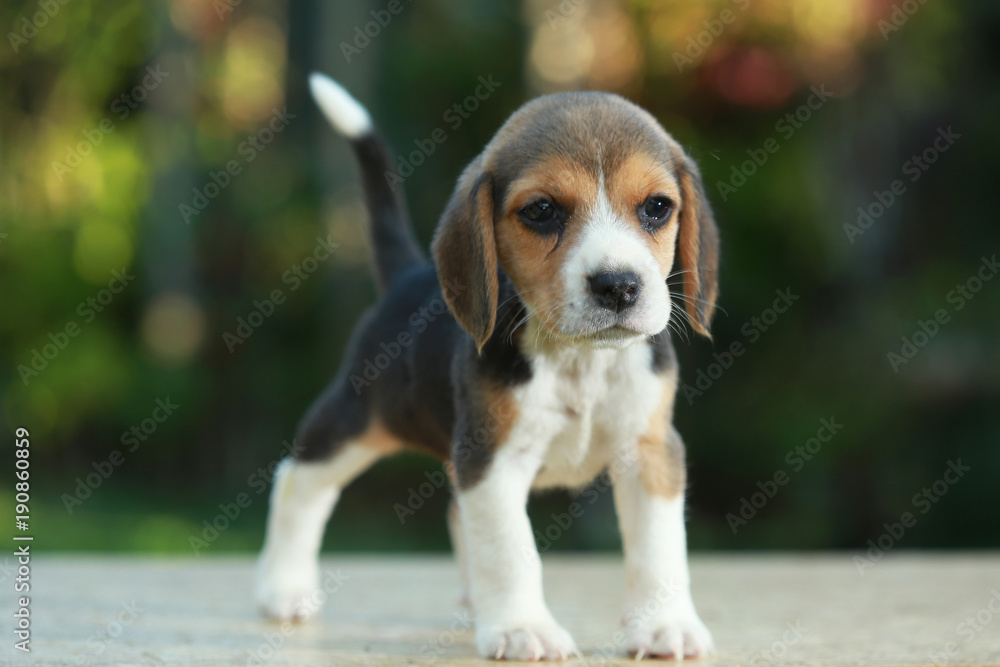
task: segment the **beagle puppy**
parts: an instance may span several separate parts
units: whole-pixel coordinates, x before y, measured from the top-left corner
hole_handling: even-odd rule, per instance
[[[314,73],[309,81],[313,96],[326,117],[352,145],[359,163],[371,219],[375,271],[383,296],[356,327],[338,375],[309,409],[298,430],[296,454],[281,462],[276,472],[256,586],[257,601],[268,614],[282,619],[303,618],[317,611],[318,556],[325,525],[343,488],[380,458],[410,447],[445,461],[455,490],[448,525],[474,615],[476,643],[481,656],[521,660],[562,659],[579,653],[573,639],[551,614],[543,597],[541,562],[525,508],[531,491],[556,487],[579,489],[606,471],[610,478],[623,539],[626,574],[624,627],[615,638],[622,651],[637,657],[699,657],[712,651],[711,635],[697,614],[690,594],[684,516],[685,448],[671,421],[679,372],[668,329],[672,318],[685,317],[693,330],[707,337],[717,295],[718,233],[695,163],[649,113],[617,95],[598,92],[557,93],[533,100],[514,113],[460,177],[433,238],[431,263],[416,243],[401,193],[394,190],[394,162],[365,108],[331,79]],[[667,280],[676,276],[683,289],[671,290]]]

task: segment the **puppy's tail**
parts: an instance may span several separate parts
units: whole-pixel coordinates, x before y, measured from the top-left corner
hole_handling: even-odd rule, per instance
[[[401,191],[395,191],[388,180],[396,175],[392,157],[387,146],[378,133],[367,110],[340,85],[324,74],[312,73],[309,80],[312,95],[323,113],[337,131],[350,141],[358,161],[371,220],[372,243],[375,257],[376,273],[380,288],[384,288],[397,276],[408,268],[426,261],[415,238]]]

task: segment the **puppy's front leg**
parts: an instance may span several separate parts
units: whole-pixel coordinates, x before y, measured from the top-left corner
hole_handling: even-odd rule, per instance
[[[539,457],[528,448],[509,441],[496,451],[483,477],[467,488],[459,490],[457,495],[468,558],[472,600],[476,618],[476,639],[479,652],[485,657],[518,660],[563,659],[577,653],[573,638],[554,619],[544,602],[540,558],[536,548],[526,508],[530,487],[540,465]]]
[[[625,619],[626,650],[637,657],[702,657],[714,650],[711,635],[696,612],[691,595],[687,558],[684,516],[684,466],[683,443],[673,427],[667,429],[666,442],[641,442],[638,455],[626,465],[612,466],[614,494],[624,544],[627,594]]]

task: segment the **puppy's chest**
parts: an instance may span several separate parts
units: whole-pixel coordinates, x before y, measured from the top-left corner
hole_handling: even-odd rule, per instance
[[[551,486],[579,486],[590,481],[617,456],[628,453],[648,427],[651,414],[657,406],[662,388],[651,368],[650,352],[646,346],[635,346],[624,350],[568,350],[550,355],[540,355],[532,360],[533,378],[519,399],[521,418],[530,423],[537,440],[531,444],[542,458],[542,467],[535,481],[535,488]]]

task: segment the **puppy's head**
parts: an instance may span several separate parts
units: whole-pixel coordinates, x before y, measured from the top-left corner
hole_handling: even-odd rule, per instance
[[[445,289],[445,297],[458,321],[482,348],[496,325],[499,267],[509,276],[526,307],[546,333],[559,342],[600,347],[619,347],[663,331],[672,312],[667,279],[677,253],[686,314],[694,330],[707,336],[717,291],[718,233],[695,165],[650,114],[620,97],[604,93],[568,93],[537,98],[515,113],[462,175],[440,223],[433,246],[440,282],[463,289]]]

